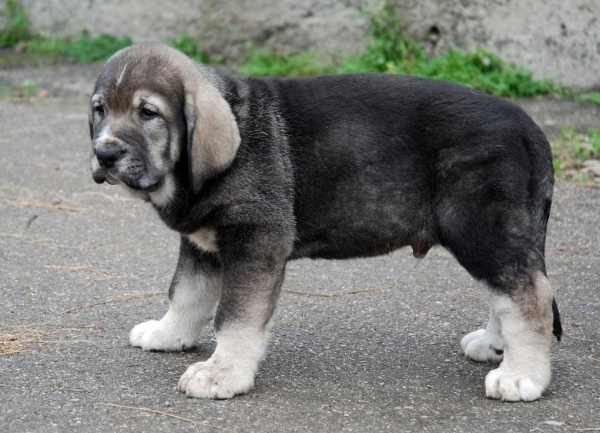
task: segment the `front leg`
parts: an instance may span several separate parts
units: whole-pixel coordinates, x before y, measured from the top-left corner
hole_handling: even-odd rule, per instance
[[[170,303],[168,311],[162,319],[144,322],[134,327],[130,334],[130,344],[135,347],[140,347],[144,350],[169,351],[180,351],[197,345],[200,333],[203,327],[207,325],[214,314],[221,293],[222,279],[222,268],[214,255],[203,252],[193,246],[187,238],[182,236],[178,264],[170,287],[169,294]]]
[[[224,281],[222,294],[215,320],[217,344],[216,350],[208,360],[191,365],[180,379],[178,389],[189,396],[199,398],[230,398],[236,395],[246,393],[253,388],[255,375],[260,362],[265,357],[271,322],[283,280],[285,265],[291,252],[292,236],[246,232],[235,241],[227,244],[220,252],[224,265]]]

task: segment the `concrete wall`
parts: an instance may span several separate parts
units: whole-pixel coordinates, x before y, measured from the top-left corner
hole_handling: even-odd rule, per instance
[[[163,40],[185,29],[189,35],[203,41],[208,50],[233,58],[242,57],[249,42],[284,51],[314,50],[324,52],[356,52],[361,50],[368,35],[368,25],[360,10],[374,10],[381,2],[376,0],[167,0],[125,1],[121,0],[21,0],[28,12],[34,30],[47,35],[69,35],[85,28],[94,34],[107,33],[132,36],[134,40]],[[423,42],[431,52],[439,52],[451,46],[469,50],[482,46],[509,60],[531,69],[537,77],[547,76],[564,85],[580,88],[600,88],[600,0],[392,0],[397,6],[408,33]]]

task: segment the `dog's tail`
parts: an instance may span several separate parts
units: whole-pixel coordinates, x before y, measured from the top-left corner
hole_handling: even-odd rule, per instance
[[[553,333],[559,342],[560,342],[563,334],[563,331],[561,323],[560,315],[557,304],[555,298],[553,298],[552,306],[553,316]]]
[[[552,199],[554,180],[554,170],[550,146],[546,137],[542,131],[536,126],[536,132],[530,136],[529,147],[532,165],[532,177],[530,181],[530,195],[532,202],[532,208],[534,220],[534,232],[536,248],[543,258],[542,271],[546,276],[545,253],[545,245],[547,226],[550,214]],[[560,342],[563,332],[558,307],[555,299],[553,298],[552,306],[553,316],[553,334]]]

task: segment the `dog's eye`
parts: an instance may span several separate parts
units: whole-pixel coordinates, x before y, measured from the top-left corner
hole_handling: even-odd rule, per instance
[[[142,120],[151,120],[157,117],[158,113],[148,108],[145,107],[141,109],[140,113]]]
[[[103,117],[105,113],[104,108],[102,105],[97,105],[93,107],[93,112],[101,117]]]

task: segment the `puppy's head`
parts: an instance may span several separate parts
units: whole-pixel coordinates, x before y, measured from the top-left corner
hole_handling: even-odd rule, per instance
[[[170,176],[177,161],[183,157],[187,157],[191,187],[197,192],[204,181],[229,167],[235,157],[240,141],[239,131],[231,109],[218,90],[219,80],[209,69],[194,62],[178,51],[160,43],[144,43],[131,46],[118,52],[108,60],[96,82],[90,105],[90,131],[92,142],[91,169],[93,178],[98,184],[106,181],[112,184],[121,183],[134,190],[151,193],[162,188]]]

